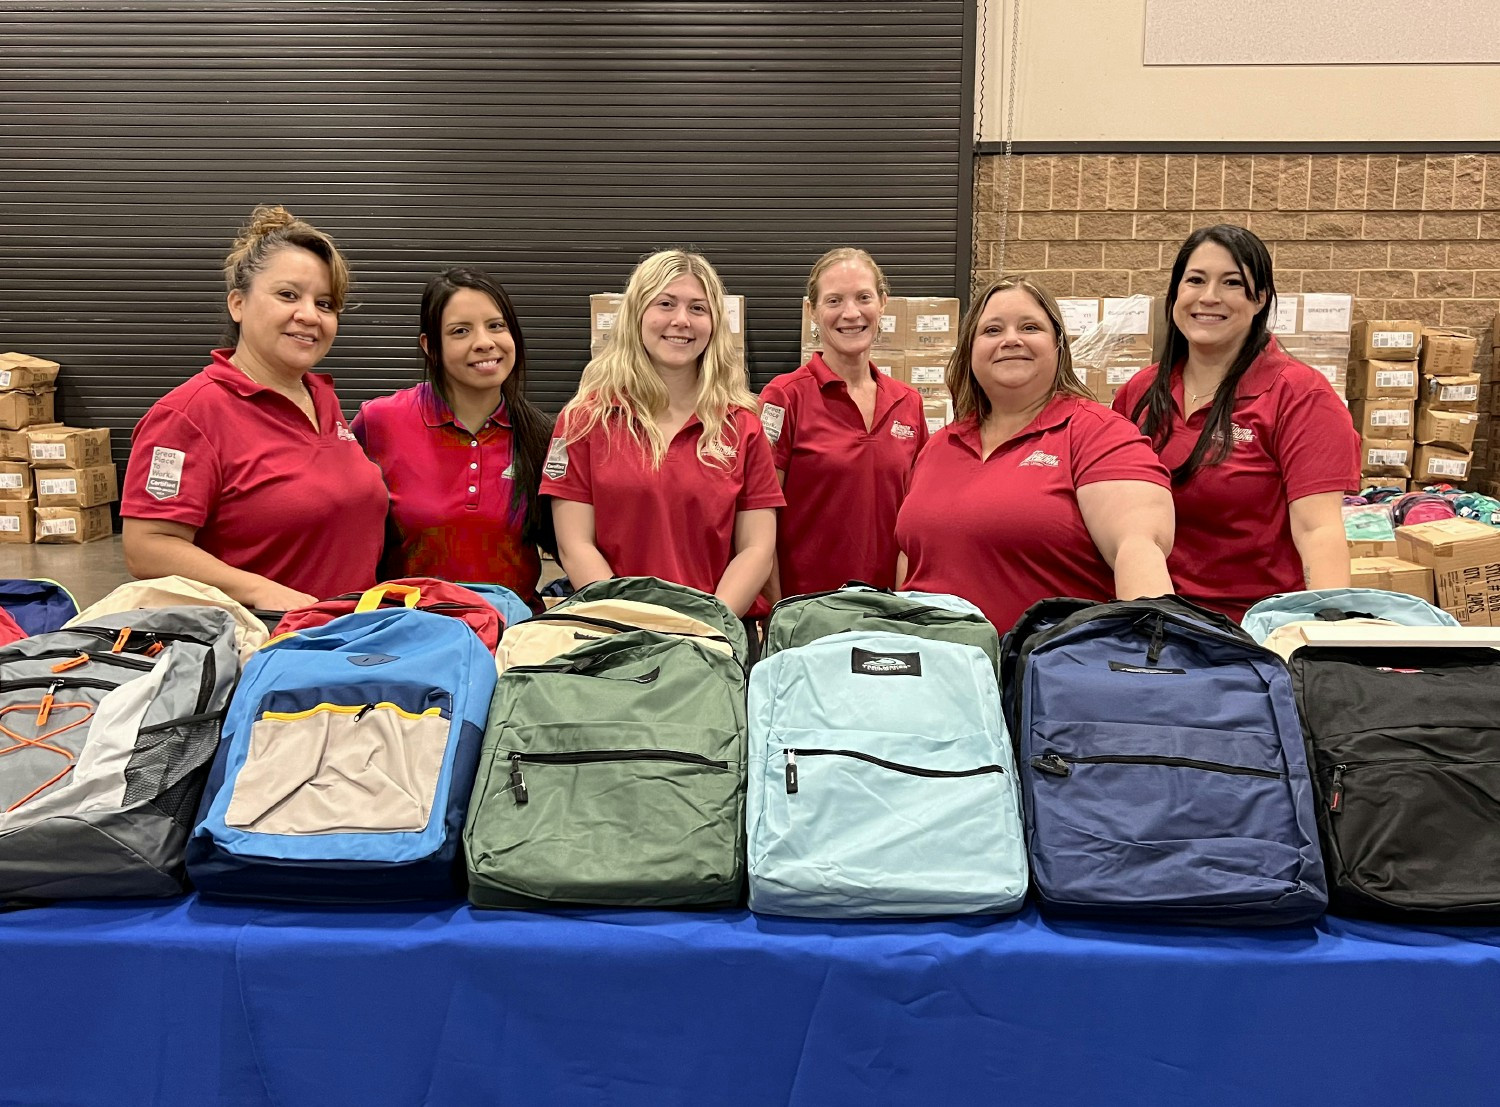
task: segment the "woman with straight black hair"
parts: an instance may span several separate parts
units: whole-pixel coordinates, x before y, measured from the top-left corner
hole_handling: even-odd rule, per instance
[[[1177,526],[1169,567],[1180,595],[1237,619],[1255,602],[1277,592],[1349,586],[1349,562],[1340,509],[1344,493],[1359,486],[1359,445],[1349,412],[1324,376],[1283,352],[1268,329],[1275,296],[1271,257],[1264,243],[1248,229],[1224,224],[1194,230],[1177,253],[1166,295],[1166,340],[1161,361],[1134,377],[1115,397],[1113,407],[1138,424],[1172,474]]]
[[[550,515],[536,496],[551,428],[550,420],[525,398],[525,342],[514,306],[502,285],[480,269],[459,267],[432,277],[423,293],[418,344],[424,355],[425,382],[364,404],[353,422],[353,431],[382,472],[390,492],[391,507],[382,577],[418,576],[504,585],[536,608],[540,564],[537,546],[552,548]]]

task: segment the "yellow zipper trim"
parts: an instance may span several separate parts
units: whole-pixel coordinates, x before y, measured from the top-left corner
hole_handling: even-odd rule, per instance
[[[440,707],[431,707],[420,713],[413,713],[392,703],[383,701],[372,705],[354,705],[320,704],[312,708],[296,712],[283,712],[267,711],[261,715],[261,719],[287,722],[305,719],[321,713],[327,713],[345,715],[356,715],[368,708],[393,711],[404,718],[415,720],[430,717],[441,717]]]

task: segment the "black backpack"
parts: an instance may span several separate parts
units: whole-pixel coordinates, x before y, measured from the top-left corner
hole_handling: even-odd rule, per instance
[[[1306,645],[1292,653],[1289,662],[1313,780],[1332,911],[1416,922],[1500,922],[1500,651],[1481,647],[1398,647]]]

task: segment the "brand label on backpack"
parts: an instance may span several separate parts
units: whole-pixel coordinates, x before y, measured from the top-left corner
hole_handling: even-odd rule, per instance
[[[1114,660],[1110,660],[1109,669],[1115,672],[1122,672],[1147,675],[1186,675],[1186,670],[1181,668],[1172,668],[1141,666]]]
[[[895,676],[921,676],[921,655],[917,653],[904,653],[874,652],[855,647],[851,650],[851,672],[864,675]]]

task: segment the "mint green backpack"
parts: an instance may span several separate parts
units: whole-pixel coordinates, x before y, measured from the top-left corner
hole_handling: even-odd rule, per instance
[[[766,657],[785,649],[806,645],[828,635],[847,632],[908,634],[928,639],[978,646],[998,668],[999,634],[975,605],[957,596],[917,592],[892,592],[856,583],[832,591],[789,597],[777,603],[770,613],[764,652]]]
[[[741,897],[743,881],[743,817],[746,741],[745,674],[741,659],[698,640],[643,630],[629,630],[585,643],[543,664],[511,666],[500,678],[492,704],[464,835],[470,900],[481,908],[574,905],[675,907],[733,904]]]

